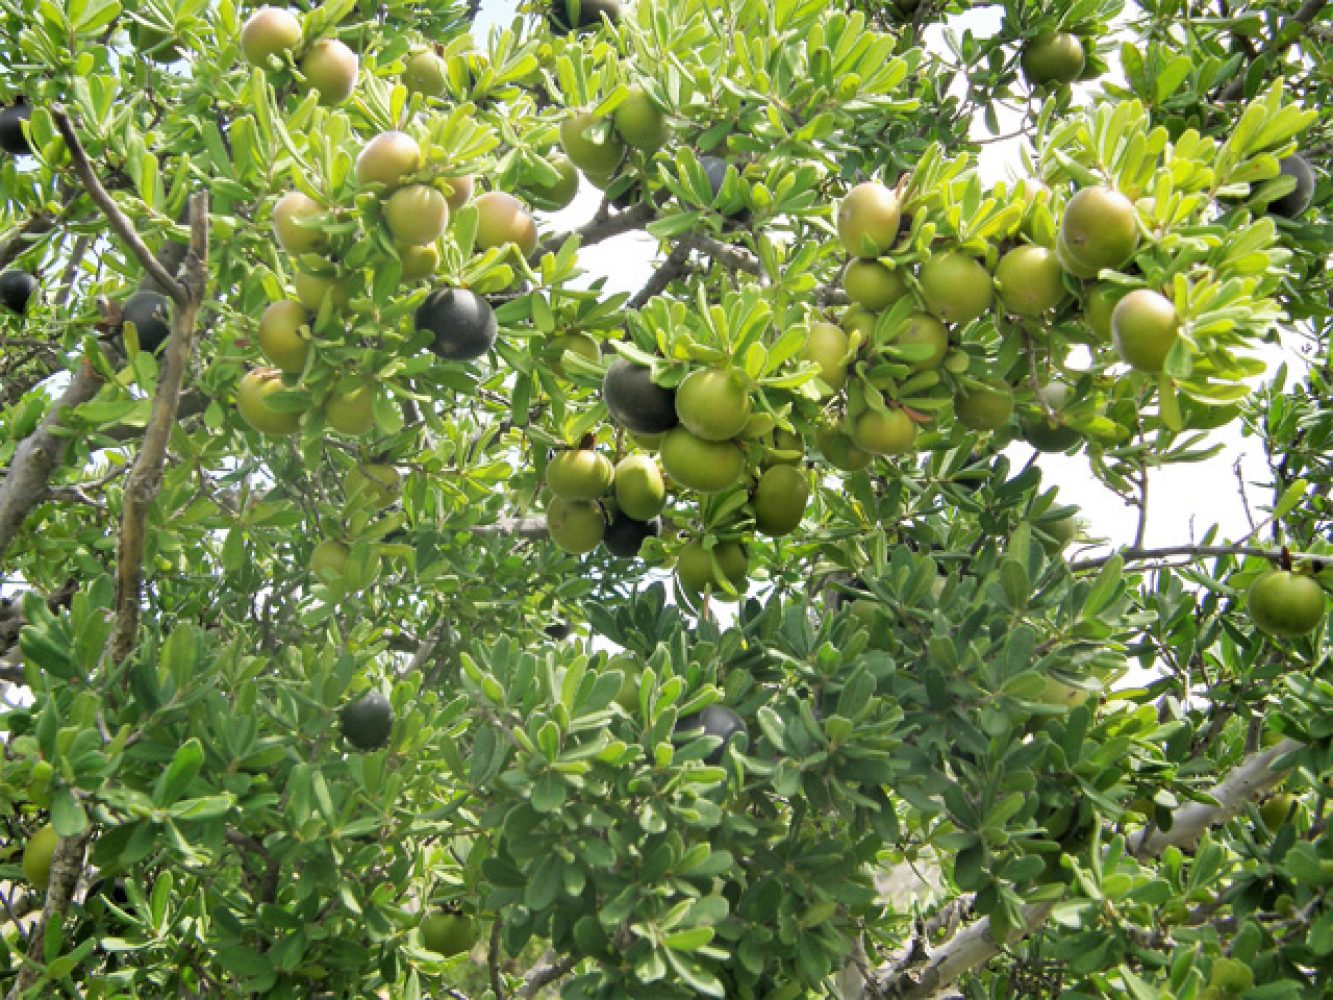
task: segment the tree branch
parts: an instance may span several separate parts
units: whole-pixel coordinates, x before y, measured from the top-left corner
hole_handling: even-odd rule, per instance
[[[1069,566],[1071,572],[1084,572],[1101,568],[1118,554],[1126,563],[1184,556],[1198,559],[1231,555],[1256,557],[1276,562],[1284,554],[1282,549],[1243,545],[1193,545],[1185,544],[1156,548],[1140,548],[1132,546],[1107,555],[1071,562]],[[1290,552],[1292,560],[1310,560],[1317,566],[1333,561],[1329,554]]]
[[[683,273],[689,257],[690,247],[683,242],[676,245],[665,260],[632,298],[627,302],[627,308],[639,309],[654,297],[665,291],[669,284]]]
[[[581,246],[588,246],[642,227],[654,218],[655,206],[648,202],[641,202],[624,211],[602,217],[597,217],[577,229],[549,237],[541,243],[533,259],[538,259],[546,253],[556,253],[568,238],[575,237],[579,238]]]
[[[702,234],[690,233],[681,237],[680,244],[705,254],[727,267],[756,276],[762,276],[762,270],[759,261],[752,255],[744,250],[729,245],[711,237]]]
[[[545,517],[538,516],[523,518],[503,518],[491,524],[474,526],[472,534],[482,536],[504,535],[530,539],[543,539],[549,536]]]
[[[67,911],[83,869],[84,850],[90,835],[89,830],[75,836],[59,838],[52,858],[49,884],[41,916],[29,929],[27,939],[28,945],[26,959],[8,994],[8,1000],[17,1000],[36,983],[44,962],[45,928],[51,919]]]
[[[508,995],[505,990],[502,973],[500,967],[500,958],[501,936],[503,928],[502,922],[498,919],[493,922],[489,943],[487,957],[487,964],[490,982],[495,1000],[508,1000]]]
[[[1285,52],[1301,35],[1303,31],[1291,29],[1308,27],[1318,16],[1328,4],[1328,0],[1307,0],[1292,17],[1258,52],[1257,58],[1262,59],[1270,56],[1275,59]],[[1240,97],[1244,91],[1245,70],[1252,63],[1244,61],[1241,74],[1230,81],[1220,92],[1219,97],[1221,101],[1233,101]]]
[[[571,972],[578,962],[577,958],[567,956],[557,961],[549,951],[540,963],[532,968],[524,977],[524,983],[520,996],[524,998],[533,998],[544,987],[562,978]]]

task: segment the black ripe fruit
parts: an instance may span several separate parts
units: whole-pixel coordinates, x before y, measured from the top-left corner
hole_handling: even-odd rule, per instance
[[[23,123],[31,117],[31,108],[25,103],[19,103],[0,110],[0,150],[13,155],[25,155],[33,152],[30,142],[23,130]]]
[[[691,734],[695,736],[714,736],[719,738],[721,742],[704,759],[706,763],[714,765],[721,763],[727,745],[738,735],[748,735],[744,721],[731,709],[722,705],[714,704],[693,715],[681,718],[677,722],[675,730],[678,735]]]
[[[658,434],[677,426],[678,420],[675,404],[675,390],[661,387],[652,382],[650,369],[636,365],[624,359],[616,359],[609,367],[603,382],[602,393],[604,401],[613,418],[630,431],[641,434]]]
[[[351,745],[360,750],[369,751],[381,748],[387,744],[393,725],[393,711],[388,699],[380,692],[371,690],[357,700],[344,705],[340,714],[341,727],[343,735]]]
[[[1296,184],[1294,190],[1268,204],[1267,213],[1287,218],[1295,218],[1304,213],[1309,207],[1313,198],[1315,179],[1312,169],[1304,158],[1297,154],[1280,161],[1280,175],[1294,177]]]
[[[418,309],[415,318],[416,330],[429,331],[435,336],[430,349],[443,359],[451,361],[464,361],[476,359],[486,353],[495,342],[498,327],[495,314],[486,300],[470,290],[447,288],[432,292]]]
[[[131,322],[135,325],[140,349],[149,353],[155,353],[167,339],[170,333],[170,322],[169,303],[166,297],[154,291],[142,290],[129,297],[122,310],[122,323]]]
[[[577,29],[600,26],[603,13],[612,24],[618,22],[620,14],[620,5],[618,0],[551,0],[551,6],[548,13],[548,21],[553,30],[564,33]]]
[[[661,521],[658,517],[646,522],[633,519],[617,510],[605,530],[602,541],[605,547],[611,554],[621,558],[633,558],[637,556],[644,540],[649,537],[655,537],[660,534]]]
[[[20,315],[25,314],[30,298],[39,286],[36,278],[28,272],[16,269],[9,269],[0,274],[0,305]]]

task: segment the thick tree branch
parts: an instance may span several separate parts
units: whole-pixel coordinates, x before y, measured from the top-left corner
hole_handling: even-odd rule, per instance
[[[665,260],[632,298],[627,302],[627,308],[639,309],[654,297],[662,293],[670,283],[684,273],[690,251],[689,246],[684,243],[678,243]]]
[[[1193,846],[1206,829],[1232,819],[1250,802],[1278,783],[1287,772],[1274,769],[1274,762],[1300,749],[1302,744],[1287,738],[1275,746],[1248,757],[1207,793],[1218,805],[1193,802],[1177,812],[1171,831],[1146,831],[1128,845],[1134,856],[1143,859],[1154,858],[1171,846]],[[886,996],[901,1000],[925,1000],[936,996],[963,975],[982,966],[999,953],[1003,944],[993,941],[988,918],[974,923],[936,950],[923,967],[917,968],[910,954],[880,970],[879,987]],[[1054,901],[1028,905],[1021,910],[1021,922],[1005,945],[1030,935],[1044,923],[1054,908]]]
[[[1328,0],[1306,0],[1288,22],[1274,34],[1258,53],[1260,59],[1268,57],[1277,58],[1299,39],[1303,32],[1320,14],[1328,4]],[[1220,92],[1219,97],[1222,101],[1234,101],[1243,94],[1246,71],[1251,63],[1243,61],[1240,74],[1229,82]]]
[[[656,209],[650,202],[641,202],[624,211],[597,218],[574,230],[549,237],[542,242],[534,256],[538,259],[547,253],[556,253],[568,238],[578,237],[582,246],[592,245],[613,237],[641,228],[653,219]]]
[[[549,952],[539,964],[531,969],[524,977],[524,984],[520,996],[524,998],[534,998],[541,989],[569,974],[577,964],[578,959],[567,956],[557,962]]]
[[[45,927],[52,918],[67,911],[83,869],[84,852],[90,833],[86,831],[73,837],[59,837],[52,859],[49,884],[41,917],[28,931],[26,959],[8,994],[8,1000],[17,1000],[38,980],[44,957]]]
[[[707,255],[728,268],[757,276],[763,275],[759,261],[751,254],[744,250],[729,245],[711,237],[702,234],[690,233],[681,237],[680,244]]]

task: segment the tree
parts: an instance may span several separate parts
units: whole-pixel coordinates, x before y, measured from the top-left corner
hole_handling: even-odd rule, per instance
[[[1333,685],[1324,591],[1330,563],[1330,356],[1327,16],[1325,3],[1005,2],[996,34],[973,35],[967,2],[579,3],[523,10],[504,31],[468,33],[477,5],[333,1],[310,11],[98,1],[3,9],[1,91],[0,560],[4,570],[0,884],[7,996],[537,997],[1309,997],[1333,990],[1333,844],[1327,825]],[[1272,476],[1246,488],[1253,530],[1146,548],[1152,470],[1208,457],[1237,431],[1263,439]],[[1105,552],[1070,547],[1099,535],[1042,477],[1041,452],[1085,455],[1090,473],[1139,509],[1138,538]],[[585,247],[637,230],[656,241],[652,273],[628,296],[579,270]],[[527,209],[567,205],[575,182],[605,191],[593,217],[566,231]],[[1017,149],[1012,179],[984,180],[975,154],[1002,138]],[[1266,343],[1302,344],[1309,370],[1266,369],[1256,355]]]

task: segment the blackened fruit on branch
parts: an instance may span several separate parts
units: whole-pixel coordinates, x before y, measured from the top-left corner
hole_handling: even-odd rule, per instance
[[[548,15],[548,21],[552,29],[558,32],[567,33],[573,30],[599,26],[604,13],[611,23],[618,22],[620,15],[620,5],[618,0],[552,0]]]
[[[381,748],[387,744],[393,725],[393,711],[388,699],[379,691],[370,691],[360,698],[343,706],[340,717],[342,733],[350,744],[360,750],[369,751]]]
[[[1306,160],[1301,155],[1294,155],[1281,161],[1279,165],[1281,175],[1296,178],[1296,187],[1291,192],[1269,203],[1267,209],[1268,213],[1290,219],[1298,217],[1308,209],[1313,198],[1315,183],[1314,173]]]
[[[678,719],[675,729],[676,733],[681,735],[708,736],[718,737],[721,742],[703,759],[707,764],[716,765],[721,762],[726,748],[736,736],[747,736],[748,732],[744,722],[737,713],[723,705],[714,704],[708,706],[698,713]]]
[[[445,360],[454,361],[473,360],[485,354],[495,342],[498,326],[493,310],[485,299],[470,290],[447,288],[436,291],[428,296],[416,313],[415,324],[418,331],[430,331],[435,338],[430,350]]]
[[[124,305],[122,312],[122,323],[134,323],[140,349],[149,353],[155,353],[167,339],[170,333],[170,312],[168,299],[159,293],[147,290],[142,290],[133,294]]]
[[[628,430],[641,434],[655,434],[664,432],[676,426],[678,421],[675,405],[675,390],[664,388],[652,382],[650,369],[636,365],[625,359],[617,359],[610,365],[604,378],[602,390],[603,399],[613,418]]]
[[[38,287],[38,283],[35,277],[27,272],[17,269],[9,269],[0,274],[0,305],[20,315],[24,315],[31,297]]]
[[[0,150],[13,155],[22,155],[31,154],[33,150],[28,138],[23,129],[23,124],[31,117],[31,108],[25,103],[18,103],[0,111]]]
[[[650,537],[655,537],[660,534],[661,524],[659,517],[646,521],[638,521],[617,510],[607,526],[603,536],[603,544],[612,555],[622,558],[633,558],[638,556],[643,541]]]

